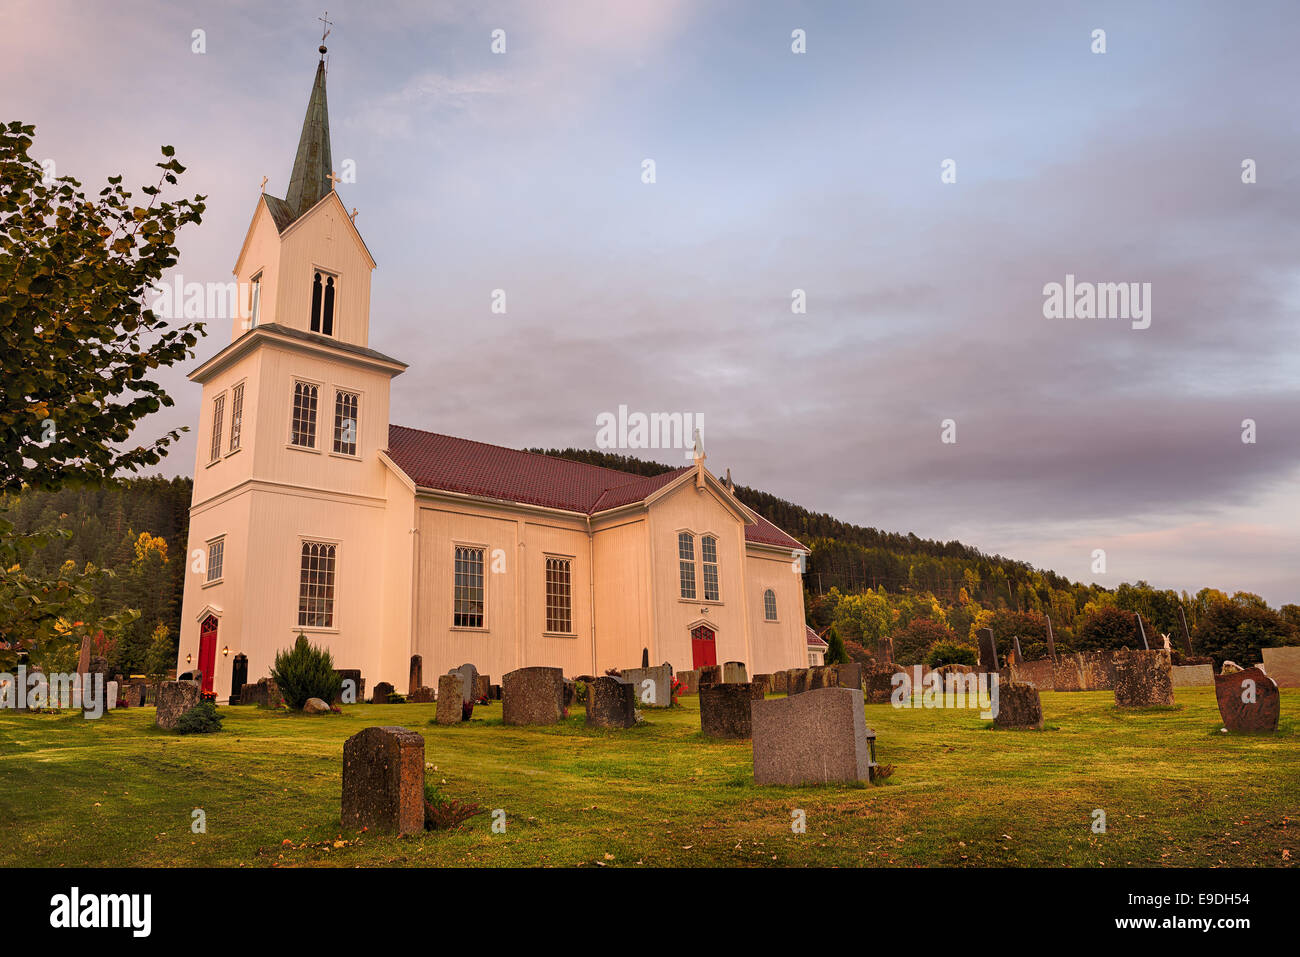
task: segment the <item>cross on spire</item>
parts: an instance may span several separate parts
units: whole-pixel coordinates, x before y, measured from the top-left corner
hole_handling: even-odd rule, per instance
[[[326,177],[331,183],[331,189],[336,189],[337,185],[337,182],[341,181],[341,178],[337,176],[335,172],[331,170],[331,172]]]
[[[325,11],[325,15],[318,19],[324,24],[323,35],[322,33],[321,44],[323,45],[327,37],[331,31],[330,29],[334,23],[328,20],[328,11]]]
[[[268,182],[268,178],[264,175],[262,178],[260,186],[263,194],[265,193],[265,188]]]

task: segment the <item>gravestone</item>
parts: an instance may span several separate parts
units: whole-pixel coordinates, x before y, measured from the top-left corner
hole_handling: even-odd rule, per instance
[[[489,688],[489,696],[491,700],[498,701],[502,699],[502,692],[500,684],[492,684]]]
[[[979,630],[979,642],[980,668],[981,672],[994,673],[998,672],[998,660],[996,640],[992,628],[985,628]]]
[[[670,665],[664,664],[651,668],[626,669],[621,676],[633,684],[638,707],[666,708],[672,706],[672,683],[673,673]]]
[[[994,726],[1003,729],[1028,729],[1043,730],[1043,717],[1039,692],[1036,686],[1027,682],[1009,681],[998,681],[998,710],[994,718]]]
[[[515,670],[504,675],[502,680],[503,722],[508,725],[546,725],[558,723],[562,720],[564,708],[564,677],[561,669],[553,667],[530,667]]]
[[[1019,664],[1025,661],[1018,634],[1013,636],[1016,663]]]
[[[682,686],[682,694],[687,695],[698,695],[700,673],[698,669],[694,669],[687,671],[681,671],[677,672],[677,678]]]
[[[351,682],[352,701],[346,703],[353,704],[364,703],[365,699],[364,692],[364,681],[360,669],[335,669],[336,673],[340,679],[340,690],[332,703],[340,705],[344,703],[344,692],[347,682]]]
[[[755,698],[761,698],[771,691],[773,676],[769,674],[754,675],[751,683],[757,687],[755,694]]]
[[[649,652],[648,648],[643,648],[641,668],[650,668],[649,657]]]
[[[787,694],[792,696],[802,693],[808,690],[810,677],[810,669],[793,669],[788,672],[788,679]]]
[[[730,661],[724,663],[722,667],[722,679],[723,683],[748,683],[747,671],[745,663],[737,661]]]
[[[1300,647],[1288,646],[1289,647],[1261,648],[1263,660],[1261,667],[1274,681],[1278,687],[1300,687]]]
[[[1180,603],[1179,609],[1183,640],[1183,652],[1188,656],[1192,656],[1194,653],[1184,611]]]
[[[232,664],[232,677],[229,704],[234,705],[239,704],[243,686],[247,683],[248,661],[246,654],[240,653],[234,657]]]
[[[862,690],[866,704],[887,704],[891,702],[895,687],[893,680],[895,672],[892,668],[878,668],[865,672],[862,679]]]
[[[1046,620],[1048,658],[1054,662],[1057,656],[1056,654],[1053,630],[1050,616],[1045,616]]]
[[[590,726],[612,728],[628,728],[635,725],[636,698],[634,685],[627,680],[610,676],[601,676],[587,682],[586,724]]]
[[[342,806],[341,819],[343,827],[352,830],[366,829],[407,835],[424,832],[424,739],[419,733],[400,727],[369,727],[346,740],[343,749]]]
[[[89,635],[81,639],[77,669],[77,673],[83,675],[89,673],[90,669],[91,653],[91,641]]]
[[[1214,685],[1215,677],[1212,664],[1196,664],[1194,665],[1176,665],[1171,668],[1171,675],[1173,687],[1208,687]]]
[[[394,687],[390,682],[378,682],[374,689],[372,701],[373,704],[387,704],[389,699],[389,695],[393,693]]]
[[[789,675],[788,671],[779,671],[773,673],[770,677],[770,692],[777,694],[784,694],[788,693],[788,687]]]
[[[104,706],[106,710],[116,708],[119,700],[120,682],[113,680],[105,683],[104,702]]]
[[[839,663],[833,666],[835,677],[835,686],[847,688],[862,688],[863,665],[859,662]]]
[[[490,676],[484,675],[477,675],[474,694],[475,701],[484,703],[490,699],[490,689],[491,687]]]
[[[730,739],[746,739],[752,736],[751,708],[754,703],[753,686],[749,683],[733,683],[704,685],[699,692],[699,700],[702,732],[708,737]]]
[[[175,728],[178,720],[184,713],[199,704],[201,693],[200,685],[196,682],[188,681],[164,681],[159,686],[157,696],[157,706],[156,723],[158,727],[171,730]]]
[[[1226,729],[1231,732],[1269,732],[1277,730],[1280,716],[1280,694],[1277,683],[1258,666],[1248,669],[1215,677],[1215,688],[1218,707]]]
[[[883,636],[877,640],[877,660],[882,666],[887,665],[893,666],[894,658],[894,650],[892,636]]]
[[[699,686],[712,683],[722,683],[722,666],[716,665],[709,665],[698,668],[699,674]]]
[[[1114,693],[1116,706],[1122,708],[1137,708],[1174,705],[1174,696],[1169,653],[1162,651],[1135,650],[1114,652]]]
[[[417,654],[410,657],[409,668],[408,689],[408,693],[413,692],[420,688],[424,687],[422,677],[422,656]]]
[[[754,780],[757,785],[797,785],[871,780],[874,766],[871,761],[861,690],[848,688],[822,688],[782,699],[778,698],[752,702]]]
[[[464,680],[463,691],[463,703],[470,704],[475,700],[474,696],[477,684],[478,673],[476,668],[472,663],[467,663],[452,671],[460,674]]]
[[[466,719],[463,695],[464,676],[456,671],[439,677],[435,722],[440,725],[449,725],[458,724]]]

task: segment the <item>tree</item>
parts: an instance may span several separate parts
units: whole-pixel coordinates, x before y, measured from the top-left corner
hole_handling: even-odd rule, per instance
[[[914,664],[923,662],[929,649],[938,642],[956,642],[957,637],[953,630],[944,625],[927,618],[916,618],[904,627],[894,631],[893,636],[895,661],[905,664]]]
[[[831,627],[827,633],[826,638],[828,646],[824,659],[826,664],[833,664],[848,663],[850,659],[844,642],[835,628]]]
[[[183,225],[201,222],[204,197],[160,202],[161,183],[175,185],[184,168],[164,145],[160,184],[140,189],[150,199],[147,207],[136,206],[116,175],[90,200],[77,180],[65,175],[48,181],[42,164],[28,154],[36,129],[13,121],[0,129],[0,434],[0,488],[58,487],[72,478],[100,480],[158,462],[180,434],[176,429],[146,445],[120,450],[138,421],[173,401],[149,374],[192,356],[202,322],[170,326],[143,305],[145,294],[177,260],[176,233]]]
[[[1227,660],[1232,660],[1245,668],[1261,660],[1260,648],[1297,644],[1297,631],[1288,621],[1265,605],[1261,607],[1252,601],[1241,602],[1234,598],[1213,603],[1201,615],[1193,635],[1193,646],[1199,654],[1212,656],[1217,667]]]
[[[1080,622],[1076,625],[1074,645],[1077,651],[1098,651],[1119,650],[1125,647],[1132,649],[1142,649],[1143,645],[1135,614],[1110,605],[1101,605],[1086,613]],[[1154,636],[1148,635],[1148,641]]]

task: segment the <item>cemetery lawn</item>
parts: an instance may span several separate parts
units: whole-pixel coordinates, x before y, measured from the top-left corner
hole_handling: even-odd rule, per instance
[[[672,711],[645,710],[646,724],[626,731],[588,731],[580,705],[562,726],[516,729],[502,725],[500,702],[476,708],[471,723],[444,728],[430,724],[435,705],[349,705],[343,715],[312,717],[245,707],[223,708],[225,731],[185,737],[155,729],[153,707],[116,712],[93,722],[71,713],[35,715],[0,710],[0,865],[7,866],[738,866],[1295,866],[1300,857],[1300,691],[1283,689],[1281,730],[1273,735],[1224,735],[1211,688],[1178,688],[1175,709],[1119,713],[1111,692],[1043,693],[1046,731],[998,732],[972,711],[906,710],[868,704],[866,722],[878,732],[878,761],[895,769],[882,786],[754,787],[750,743],[709,741],[699,734],[698,698],[687,697]],[[426,742],[427,779],[447,797],[479,804],[487,811],[458,828],[405,839],[340,829],[341,754],[345,738],[371,725],[401,725],[421,732]],[[807,833],[791,833],[792,809],[806,811]],[[504,808],[507,832],[492,834],[490,813]],[[191,833],[194,808],[205,811],[207,833]],[[1093,833],[1095,809],[1105,811],[1106,833]]]

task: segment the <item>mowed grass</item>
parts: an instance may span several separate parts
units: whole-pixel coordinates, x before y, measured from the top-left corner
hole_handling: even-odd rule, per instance
[[[894,772],[881,786],[755,787],[750,743],[710,741],[699,733],[698,698],[687,697],[672,711],[645,710],[646,724],[626,731],[588,731],[580,706],[562,726],[507,728],[498,703],[476,708],[471,723],[450,727],[430,725],[435,705],[350,706],[340,715],[314,717],[242,707],[222,709],[226,731],[187,738],[155,729],[153,708],[131,709],[91,722],[75,714],[31,715],[0,711],[0,864],[7,866],[849,866],[1292,866],[1300,857],[1300,722],[1295,718],[1300,692],[1283,690],[1281,729],[1275,735],[1223,735],[1212,689],[1177,689],[1175,709],[1118,712],[1110,692],[1042,694],[1046,731],[998,732],[971,710],[897,710],[887,705],[867,705],[867,723],[878,732],[878,760]],[[426,777],[451,798],[478,803],[487,811],[454,831],[429,832],[413,838],[343,832],[339,822],[343,740],[371,725],[403,725],[426,739]],[[206,812],[207,833],[191,833],[193,809]],[[506,833],[492,833],[492,810],[505,811]],[[792,832],[794,810],[806,812],[807,833]],[[1095,809],[1106,812],[1106,833],[1092,832]]]

